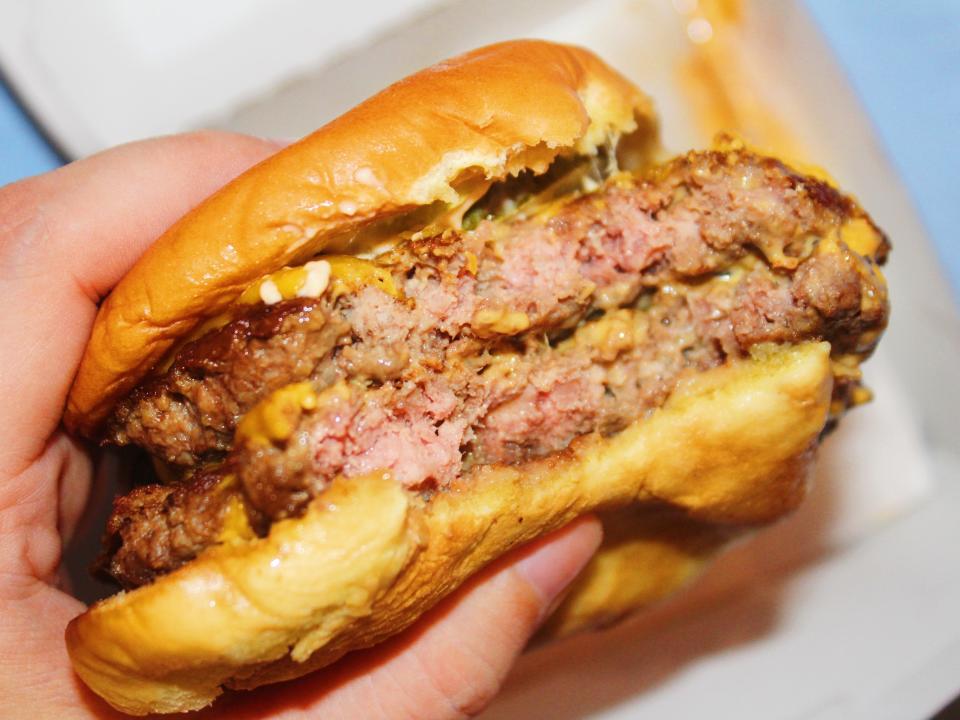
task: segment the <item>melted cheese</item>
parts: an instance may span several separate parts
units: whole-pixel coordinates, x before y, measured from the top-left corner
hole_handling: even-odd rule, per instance
[[[403,299],[403,293],[397,286],[389,270],[371,261],[351,256],[340,255],[325,257],[324,261],[330,265],[330,289],[334,298],[349,292],[356,292],[367,286],[376,287],[388,295],[396,299]]]
[[[641,311],[630,309],[617,309],[607,313],[599,319],[584,324],[567,340],[558,346],[561,350],[573,346],[590,349],[600,361],[611,362],[622,352],[633,347],[640,338],[637,333],[639,329],[641,338],[644,334],[642,327],[638,327],[636,318]]]
[[[321,259],[308,262],[302,266],[282,269],[263,277],[248,287],[239,298],[240,304],[253,304],[259,302],[271,305],[284,300],[299,297],[320,297],[327,288],[332,272],[332,266],[328,260]]]
[[[858,381],[862,378],[862,372],[860,368],[861,357],[856,354],[844,354],[831,357],[831,367],[834,377],[850,379]]]
[[[234,495],[229,498],[223,518],[223,523],[218,537],[219,543],[234,544],[243,542],[253,539],[256,535],[249,522],[244,503],[240,496]],[[232,476],[227,477],[232,481]]]
[[[479,268],[479,264],[477,256],[473,252],[467,251],[465,252],[466,262],[466,268],[471,275],[476,276]]]
[[[882,236],[865,218],[855,218],[843,224],[840,230],[840,240],[856,253],[865,256],[872,256],[879,250],[882,240]]]
[[[491,336],[497,334],[513,335],[527,330],[530,326],[529,316],[523,312],[501,307],[499,308],[487,308],[479,310],[475,313],[471,321],[471,325],[477,334],[481,337]]]
[[[240,304],[254,304],[260,302],[270,304],[298,297],[321,297],[329,288],[334,298],[349,292],[355,292],[367,286],[376,287],[392,297],[402,299],[402,293],[397,287],[389,270],[369,260],[351,256],[338,256],[334,255],[311,261],[302,266],[285,268],[264,276],[248,287],[239,298]]]
[[[486,382],[507,381],[511,380],[517,368],[520,364],[522,356],[517,352],[507,351],[493,354],[486,358],[489,362],[484,372],[483,376]]]
[[[342,402],[350,397],[350,390],[346,383],[342,381],[317,392],[310,381],[305,381],[288,385],[274,391],[245,414],[238,423],[236,433],[237,441],[246,441],[251,443],[265,445],[284,441],[290,438],[296,429],[303,413]]]
[[[311,410],[317,407],[318,397],[310,381],[288,385],[275,391],[245,414],[238,424],[236,432],[237,438],[260,444],[266,444],[286,440],[296,428],[303,410]]]

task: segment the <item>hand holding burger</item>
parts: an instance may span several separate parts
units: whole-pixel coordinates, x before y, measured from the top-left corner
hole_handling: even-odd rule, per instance
[[[247,167],[278,151],[272,142],[224,133],[199,133],[122,146],[45,175],[0,188],[0,289],[4,310],[0,318],[0,416],[10,430],[0,462],[0,653],[5,671],[0,676],[0,717],[89,718],[120,717],[81,683],[71,668],[62,636],[67,622],[85,608],[61,588],[58,571],[63,546],[68,543],[91,491],[92,458],[86,446],[63,433],[58,421],[100,300],[158,235],[187,210]],[[552,601],[589,557],[599,538],[597,526],[589,519],[526,551],[512,555],[396,641],[363,654],[333,673],[307,680],[281,693],[259,692],[246,696],[241,706],[218,706],[216,714],[232,718],[272,718],[315,712],[317,716],[408,717],[414,709],[432,717],[460,717],[486,703]]]

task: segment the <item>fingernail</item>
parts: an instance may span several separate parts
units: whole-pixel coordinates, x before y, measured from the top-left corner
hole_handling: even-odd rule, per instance
[[[525,579],[540,596],[543,602],[543,618],[547,615],[558,597],[576,577],[590,559],[602,540],[602,528],[599,522],[593,517],[579,520],[539,542],[537,547],[517,564],[516,572]]]

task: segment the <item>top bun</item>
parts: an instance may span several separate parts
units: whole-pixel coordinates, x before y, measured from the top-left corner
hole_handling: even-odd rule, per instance
[[[438,64],[398,82],[327,125],[240,175],[173,225],[147,251],[102,303],[67,404],[64,421],[72,431],[93,435],[117,401],[141,381],[177,341],[209,317],[223,311],[258,277],[326,251],[359,252],[373,224],[438,203],[455,205],[471,196],[479,181],[498,180],[528,169],[540,174],[559,155],[593,154],[600,146],[629,134],[644,154],[656,148],[656,123],[649,98],[589,51],[579,48],[531,40],[496,43]]]

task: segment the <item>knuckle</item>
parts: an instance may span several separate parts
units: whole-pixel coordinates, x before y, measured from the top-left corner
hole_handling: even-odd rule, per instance
[[[492,658],[484,643],[474,638],[461,636],[456,643],[447,643],[429,650],[418,649],[414,650],[417,682],[399,684],[407,696],[405,706],[416,718],[427,716],[452,720],[463,720],[474,717],[481,713],[498,694],[510,660],[494,652]]]
[[[485,710],[499,693],[502,683],[502,676],[489,665],[479,664],[474,675],[469,680],[465,690],[460,696],[450,698],[450,706],[455,718],[470,718],[475,717]]]
[[[0,266],[7,277],[31,274],[34,270],[36,250],[42,250],[46,244],[48,234],[43,214],[44,194],[42,176],[19,181],[0,188]]]

